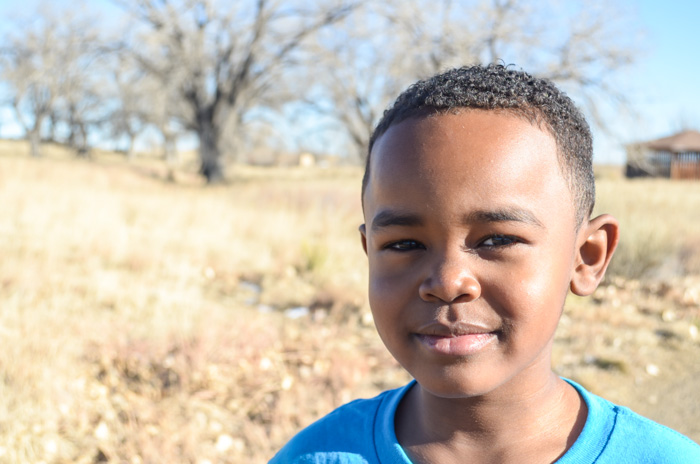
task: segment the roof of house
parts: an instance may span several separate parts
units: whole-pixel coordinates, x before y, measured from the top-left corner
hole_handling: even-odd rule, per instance
[[[686,152],[700,152],[700,132],[693,130],[685,130],[676,134],[666,137],[641,143],[640,145],[644,146],[653,150],[666,151],[675,153]]]

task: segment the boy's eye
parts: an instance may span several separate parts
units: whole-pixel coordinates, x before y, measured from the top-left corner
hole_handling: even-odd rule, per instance
[[[511,245],[518,242],[518,241],[515,237],[506,235],[497,234],[488,237],[481,242],[481,246],[490,247],[499,247]]]
[[[424,246],[418,242],[414,240],[407,239],[406,240],[402,240],[396,241],[388,244],[383,248],[397,251],[407,251],[419,249],[424,249]]]

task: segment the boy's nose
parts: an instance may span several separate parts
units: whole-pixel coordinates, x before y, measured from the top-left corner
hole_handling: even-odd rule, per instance
[[[419,295],[425,301],[435,301],[439,300],[443,302],[450,303],[458,300],[465,302],[476,300],[481,295],[481,288],[477,280],[465,265],[464,260],[443,260],[434,267],[432,272],[423,280],[419,288]]]

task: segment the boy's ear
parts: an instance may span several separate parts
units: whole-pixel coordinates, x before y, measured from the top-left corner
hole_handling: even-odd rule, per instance
[[[573,293],[580,296],[587,296],[593,293],[603,278],[619,239],[619,223],[612,215],[605,214],[590,220],[587,224],[583,224],[577,239],[576,265],[572,273],[570,288]]]
[[[365,224],[363,224],[359,226],[359,231],[361,235],[361,240],[363,249],[366,255],[367,253],[367,245],[366,232],[366,228]]]

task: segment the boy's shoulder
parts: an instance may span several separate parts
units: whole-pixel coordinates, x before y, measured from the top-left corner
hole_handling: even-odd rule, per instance
[[[636,456],[637,460],[632,462],[640,462],[677,464],[684,463],[700,463],[700,446],[689,438],[667,427],[638,414],[625,407],[616,406],[617,410],[617,419],[614,430],[607,446],[606,460],[601,460],[600,463],[617,462],[626,457]]]
[[[393,430],[393,419],[395,410],[400,400],[413,383],[400,388],[386,391],[371,399],[359,399],[343,405],[305,428],[292,438],[271,460],[270,464],[292,463],[297,464],[336,464],[361,464],[380,462],[379,456],[388,452],[403,455],[403,451],[398,444]]]
[[[572,447],[557,464],[592,462],[599,464],[626,462],[664,464],[675,464],[695,462],[700,463],[700,446],[685,436],[669,428],[644,417],[625,407],[619,406],[589,392],[574,382],[569,381],[583,397],[588,407],[588,416],[583,431]]]

